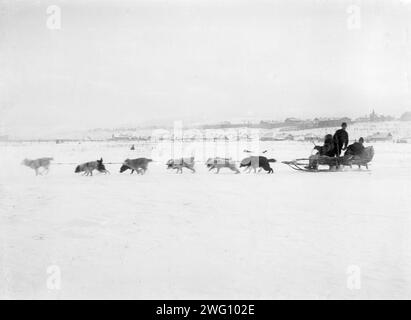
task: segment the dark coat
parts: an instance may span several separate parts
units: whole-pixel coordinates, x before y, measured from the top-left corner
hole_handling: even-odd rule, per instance
[[[357,142],[354,143],[348,146],[346,151],[345,154],[346,155],[361,156],[364,151],[365,147],[361,143]]]
[[[324,140],[324,145],[322,146],[316,146],[315,149],[319,151],[319,155],[323,156],[327,156],[332,157],[335,155],[335,145],[333,140],[332,137]]]
[[[347,131],[343,129],[340,129],[336,131],[333,138],[336,145],[339,148],[347,147],[349,141],[349,137]]]

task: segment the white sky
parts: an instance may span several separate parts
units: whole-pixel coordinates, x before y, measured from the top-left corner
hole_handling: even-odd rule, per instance
[[[44,132],[49,130],[106,127],[128,124],[179,120],[208,122],[250,117],[281,120],[286,117],[347,116],[355,117],[368,113],[374,108],[377,112],[398,115],[411,108],[411,1],[328,1],[322,0],[278,1],[242,0],[144,1],[32,1],[0,1],[0,133]],[[61,30],[51,30],[46,27],[46,8],[53,3],[61,7]],[[361,12],[361,29],[348,28],[350,15],[347,11],[351,4],[359,5]]]

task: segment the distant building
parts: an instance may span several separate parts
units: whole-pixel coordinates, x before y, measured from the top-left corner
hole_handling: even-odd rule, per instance
[[[287,125],[297,125],[303,122],[303,121],[297,118],[294,118],[293,117],[285,119],[284,123]]]
[[[345,122],[348,124],[351,123],[351,119],[347,117],[342,117],[344,118],[336,118],[320,119],[316,118],[315,121],[315,127],[320,128],[333,127],[337,127],[341,126],[342,123]]]
[[[378,121],[378,116],[375,112],[374,110],[373,110],[369,117],[369,119],[371,122],[375,122]]]
[[[121,133],[117,135],[113,134],[112,135],[111,139],[109,140],[117,141],[132,140],[133,138],[132,136],[125,134]]]
[[[375,110],[373,110],[368,116],[362,117],[356,119],[356,122],[374,122],[391,121],[396,119],[392,116],[386,115],[380,115],[375,112]]]
[[[365,117],[360,117],[355,119],[355,122],[369,122],[369,117],[367,116],[363,116]]]
[[[276,121],[265,121],[261,120],[259,124],[254,127],[256,127],[266,129],[270,129],[279,128],[285,125],[284,124],[284,123]]]
[[[376,133],[371,135],[365,138],[366,142],[370,142],[387,141],[392,141],[393,139],[393,137],[391,133],[384,133],[378,132]]]

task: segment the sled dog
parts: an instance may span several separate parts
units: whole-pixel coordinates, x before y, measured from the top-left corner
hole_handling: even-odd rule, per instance
[[[217,157],[215,158],[210,158],[206,161],[206,165],[209,169],[209,171],[213,171],[211,170],[216,169],[216,174],[218,174],[221,168],[228,168],[233,171],[237,174],[240,173],[240,172],[236,166],[235,161],[231,160],[232,159],[222,158]]]
[[[192,173],[195,173],[194,164],[194,157],[189,157],[191,158],[186,158],[172,159],[168,160],[166,164],[167,165],[167,169],[176,169],[176,173],[182,173],[183,171],[183,167],[184,167],[192,171]]]
[[[22,164],[26,166],[35,170],[35,174],[37,175],[41,174],[42,175],[49,172],[50,161],[54,159],[51,157],[42,157],[44,158],[33,159],[35,160],[27,159],[27,158],[22,161]],[[40,168],[43,168],[42,172],[39,171]]]
[[[105,167],[103,163],[103,159],[98,160],[84,163],[77,166],[74,173],[85,172],[82,174],[87,176],[90,175],[92,176],[93,174],[93,170],[96,170],[103,173],[109,173],[109,172]]]
[[[149,162],[152,162],[152,159],[142,158],[139,158],[135,159],[126,159],[120,169],[120,173],[121,173],[129,169],[131,170],[131,174],[135,171],[139,174],[144,174],[147,170]]]

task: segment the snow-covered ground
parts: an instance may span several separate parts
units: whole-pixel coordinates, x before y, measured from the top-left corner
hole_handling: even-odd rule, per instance
[[[0,145],[0,298],[83,298],[234,299],[310,298],[314,299],[355,298],[411,298],[411,144],[374,143],[376,155],[369,171],[356,169],[332,173],[305,173],[293,171],[279,162],[273,165],[276,174],[234,174],[223,169],[219,175],[209,173],[202,162],[210,155],[227,155],[239,160],[246,155],[241,151],[246,147],[235,142],[205,145],[199,142],[189,146],[184,155],[196,154],[198,173],[177,175],[165,169],[165,160],[170,157],[170,146],[136,145],[136,151],[130,151],[128,143],[88,142],[84,143],[4,143]],[[108,164],[111,175],[95,174],[92,178],[74,174],[74,164],[103,157],[105,162],[122,162],[126,157],[151,156],[154,160],[145,176],[118,173],[120,164]],[[259,148],[278,161],[307,156],[311,151],[312,143],[288,142],[264,142]],[[47,176],[35,176],[32,170],[20,164],[23,158],[34,158],[52,155],[55,163]]]

